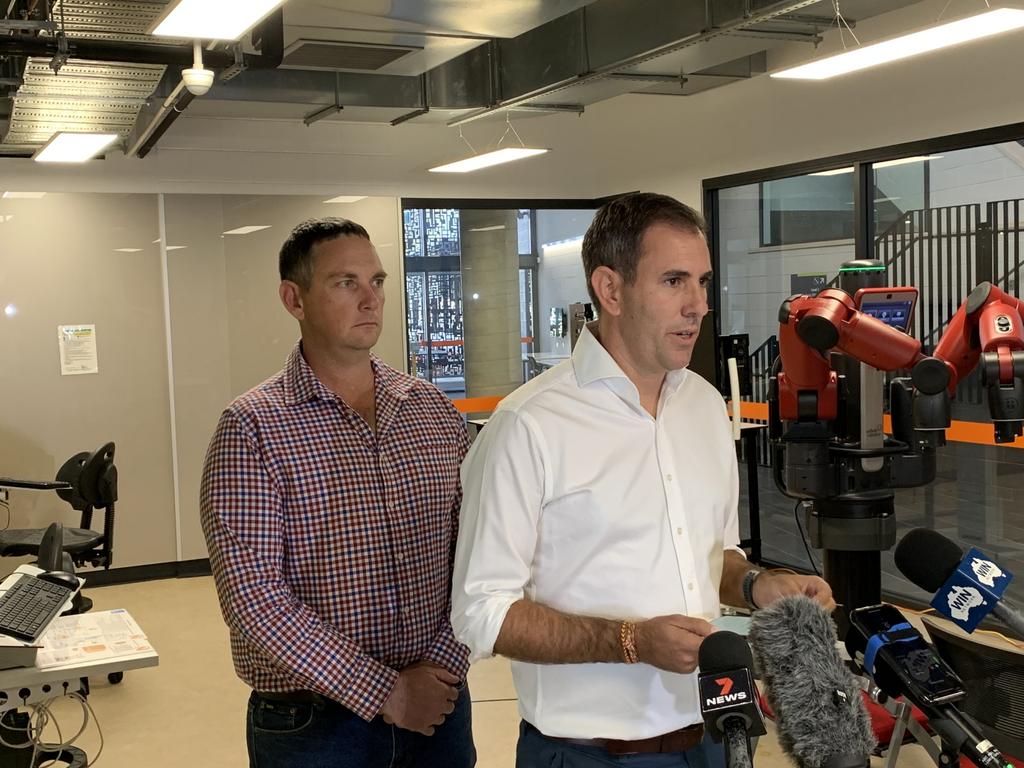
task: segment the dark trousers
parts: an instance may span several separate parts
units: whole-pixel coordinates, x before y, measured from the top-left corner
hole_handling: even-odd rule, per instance
[[[324,699],[306,703],[283,703],[262,698],[254,691],[250,698],[247,715],[247,744],[251,768],[472,768],[477,762],[471,727],[471,703],[468,687],[464,687],[453,711],[430,737],[389,725],[379,717],[370,722],[365,721],[338,703]]]
[[[706,733],[701,744],[685,752],[615,756],[597,747],[573,745],[548,738],[524,720],[521,724],[516,756],[516,768],[598,768],[606,766],[626,766],[630,768],[725,768],[725,758],[723,744],[713,742]]]

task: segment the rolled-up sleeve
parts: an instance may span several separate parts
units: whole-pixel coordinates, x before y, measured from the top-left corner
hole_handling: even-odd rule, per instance
[[[463,495],[453,573],[452,622],[456,638],[469,647],[473,660],[490,656],[508,610],[513,603],[523,598],[530,580],[547,480],[544,446],[540,431],[527,414],[508,410],[498,410],[473,445],[461,468]]]

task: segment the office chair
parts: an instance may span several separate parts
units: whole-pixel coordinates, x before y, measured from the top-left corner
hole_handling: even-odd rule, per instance
[[[1020,696],[1024,688],[1024,652],[995,639],[980,634],[968,635],[949,621],[926,615],[921,618],[939,655],[961,676],[967,691],[967,698],[956,703],[958,707],[977,722],[983,734],[1007,756],[1013,756],[1017,765],[1024,756],[1024,699]]]
[[[115,512],[115,503],[117,499],[117,469],[113,462],[115,446],[111,441],[92,453],[83,452],[71,457],[57,472],[56,479],[71,486],[57,490],[58,495],[76,510],[81,512],[80,528],[63,528],[63,551],[68,553],[76,566],[111,567]],[[46,528],[0,530],[0,556],[38,555]],[[91,530],[93,513],[96,508],[104,509],[104,521],[102,533]]]

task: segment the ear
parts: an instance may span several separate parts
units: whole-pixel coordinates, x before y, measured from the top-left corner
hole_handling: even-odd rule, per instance
[[[622,291],[623,281],[621,275],[606,266],[599,266],[591,274],[591,286],[600,303],[600,313],[618,317],[622,312]]]
[[[284,307],[294,318],[300,321],[305,320],[302,296],[302,290],[297,283],[289,280],[282,280],[279,287],[279,296]]]

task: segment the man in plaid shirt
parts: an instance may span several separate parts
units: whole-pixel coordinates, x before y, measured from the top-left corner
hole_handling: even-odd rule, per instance
[[[468,442],[462,419],[444,395],[431,385],[393,370],[370,352],[381,332],[385,272],[364,227],[340,218],[300,223],[280,251],[280,299],[298,321],[302,336],[282,371],[235,400],[222,415],[207,454],[201,490],[201,516],[222,611],[229,628],[235,671],[253,690],[247,709],[247,741],[251,767],[274,768],[278,766],[468,768],[476,763],[471,728],[467,649],[454,639],[449,619],[451,565],[461,498],[458,473]]]

